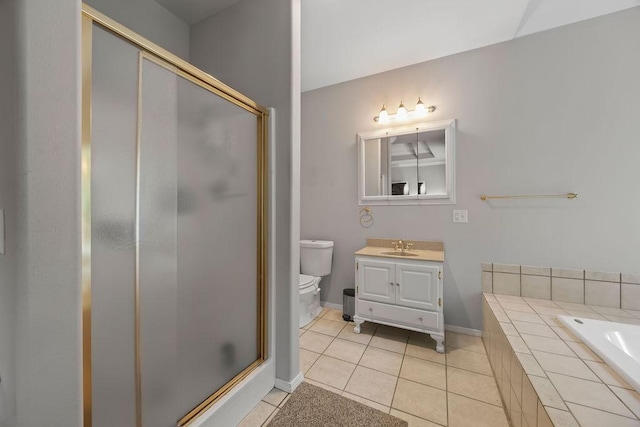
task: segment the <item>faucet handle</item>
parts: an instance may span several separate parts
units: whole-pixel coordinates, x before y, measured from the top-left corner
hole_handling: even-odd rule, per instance
[[[402,247],[402,241],[398,242],[393,242],[391,243],[394,247],[395,250],[400,250]]]
[[[405,250],[408,251],[410,251],[412,246],[414,245],[413,243],[409,243],[407,242],[405,246],[406,246]]]

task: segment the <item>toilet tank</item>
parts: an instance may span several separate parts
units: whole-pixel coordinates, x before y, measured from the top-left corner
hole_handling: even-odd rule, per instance
[[[332,255],[334,243],[333,241],[312,240],[300,240],[300,247],[301,273],[313,276],[320,277],[328,275],[331,273],[332,263]]]

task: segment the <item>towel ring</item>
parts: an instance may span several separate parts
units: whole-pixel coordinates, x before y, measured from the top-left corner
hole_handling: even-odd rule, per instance
[[[359,215],[360,219],[360,223],[362,227],[367,228],[371,227],[373,224],[374,218],[371,209],[366,206],[360,210]]]

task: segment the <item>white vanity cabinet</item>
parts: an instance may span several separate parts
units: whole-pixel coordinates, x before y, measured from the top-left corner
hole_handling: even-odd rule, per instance
[[[354,317],[355,326],[354,331],[360,334],[360,325],[366,321],[427,333],[437,342],[437,352],[444,352],[444,324],[442,304],[443,284],[443,262],[364,256],[356,256],[356,313]]]

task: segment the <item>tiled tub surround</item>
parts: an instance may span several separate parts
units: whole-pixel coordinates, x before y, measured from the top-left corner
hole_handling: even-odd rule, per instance
[[[606,320],[607,316],[626,319],[628,323],[640,323],[640,312],[510,295],[498,295],[485,293],[483,299],[483,314],[484,322],[483,339],[505,408],[513,426],[581,426],[585,427],[616,426],[640,426],[640,395],[563,326],[557,319],[557,315],[564,314]]]
[[[632,310],[640,311],[640,274],[629,274],[614,272],[602,272],[587,270],[582,270],[493,263],[482,263],[482,282],[483,292],[496,294],[511,295],[570,303],[600,306],[599,314],[603,316],[608,320],[622,322],[619,312],[605,308]],[[640,323],[639,320],[631,323]]]

